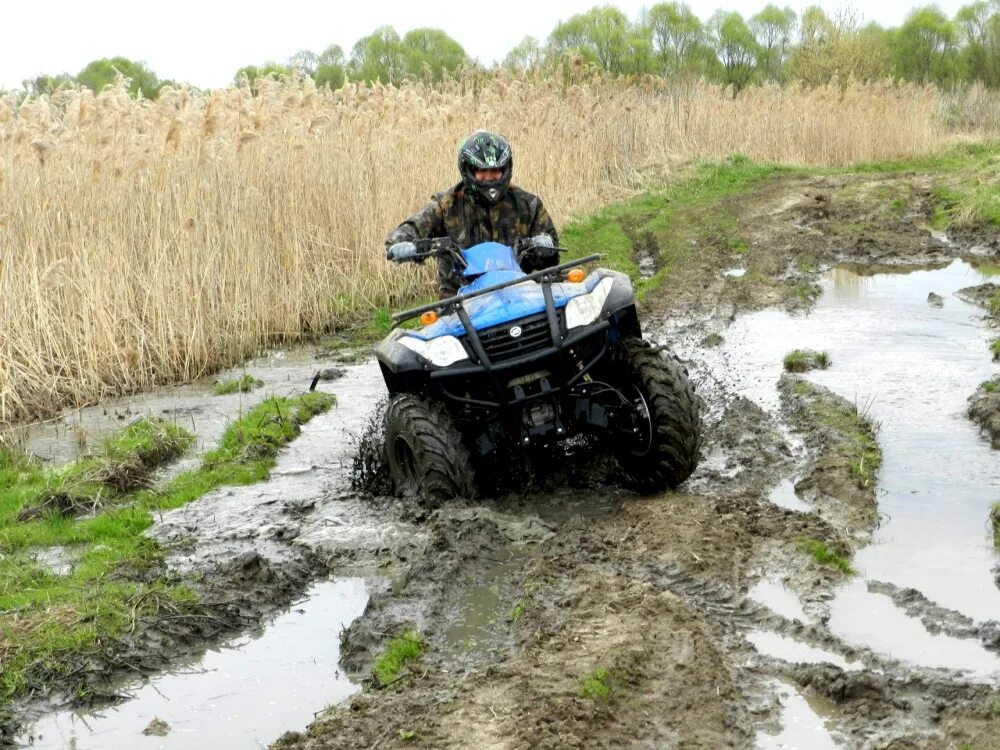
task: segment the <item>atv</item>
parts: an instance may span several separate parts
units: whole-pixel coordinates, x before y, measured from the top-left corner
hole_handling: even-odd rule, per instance
[[[406,260],[421,261],[432,257],[450,260],[465,282],[456,295],[393,315],[394,324],[419,318],[420,329],[396,327],[375,349],[390,397],[384,419],[385,460],[397,495],[416,496],[432,504],[477,494],[475,471],[488,459],[512,455],[512,451],[554,445],[575,435],[590,434],[604,440],[630,478],[642,489],[652,491],[672,489],[689,477],[698,462],[700,442],[699,402],[683,365],[667,350],[642,339],[633,287],[627,275],[598,267],[587,275],[581,267],[601,259],[596,254],[529,273],[522,270],[514,248],[491,241],[460,250],[450,239],[418,240],[416,254]]]

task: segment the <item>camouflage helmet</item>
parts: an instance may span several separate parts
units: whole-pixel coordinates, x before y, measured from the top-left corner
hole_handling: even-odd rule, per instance
[[[457,159],[459,169],[466,191],[473,196],[480,196],[489,203],[494,204],[500,200],[506,192],[510,182],[512,173],[512,153],[508,142],[501,136],[484,130],[480,130],[471,134],[460,146]],[[499,179],[486,181],[475,179],[473,172],[478,169],[501,169],[502,173]]]

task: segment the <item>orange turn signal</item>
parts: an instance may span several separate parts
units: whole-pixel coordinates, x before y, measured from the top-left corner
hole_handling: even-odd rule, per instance
[[[431,310],[425,312],[420,315],[419,319],[421,324],[425,326],[428,326],[434,323],[438,320],[438,315],[436,311]]]
[[[568,272],[567,277],[568,281],[574,283],[578,283],[583,281],[585,277],[585,273],[583,269],[579,268],[573,268]]]

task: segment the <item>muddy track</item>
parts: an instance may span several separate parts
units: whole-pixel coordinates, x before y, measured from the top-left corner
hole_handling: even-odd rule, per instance
[[[959,247],[926,229],[932,210],[928,177],[779,178],[731,207],[750,240],[744,263],[751,283],[718,274],[734,260],[727,246],[706,247],[700,258],[677,274],[680,282],[645,312],[655,331],[687,356],[707,409],[706,457],[685,491],[648,499],[621,493],[611,512],[538,522],[534,513],[568,504],[566,492],[441,510],[427,521],[428,542],[411,564],[404,584],[373,596],[368,609],[343,637],[347,666],[364,676],[390,634],[412,625],[425,635],[430,648],[418,667],[387,690],[370,689],[325,716],[305,733],[289,733],[277,748],[459,747],[752,747],[760,727],[777,726],[780,712],[773,681],[779,679],[829,700],[834,736],[851,747],[931,748],[1000,745],[1000,724],[994,720],[995,689],[948,670],[917,667],[843,641],[828,628],[828,603],[843,574],[815,563],[801,550],[800,539],[814,539],[848,553],[866,544],[879,519],[874,483],[859,484],[844,437],[820,418],[832,408],[853,414],[854,406],[818,387],[798,387],[794,377],[775,384],[781,408],[769,413],[735,392],[725,376],[699,361],[698,347],[708,333],[722,334],[737,312],[769,306],[808,307],[819,269],[838,263],[909,266],[945,263],[958,254],[995,257],[996,239],[970,234]],[[931,630],[996,648],[996,623],[977,623],[914,592],[874,581],[872,587]],[[805,620],[779,615],[748,597],[748,588],[765,575],[778,575],[802,603]],[[493,586],[493,616],[480,625],[484,636],[462,645],[451,635],[467,616],[470,587]],[[831,663],[798,665],[756,647],[760,632],[823,652]],[[776,506],[768,497],[779,480],[795,476],[797,493],[813,510],[798,513]],[[867,198],[887,185],[909,197],[891,210]],[[582,686],[601,669],[606,676],[607,697],[595,700]],[[594,494],[579,490],[567,511],[585,511]],[[638,253],[655,257],[642,236]]]
[[[854,415],[855,407],[826,390],[791,376],[770,384],[775,408],[764,409],[740,393],[737,362],[720,364],[706,355],[706,335],[724,336],[738,313],[772,307],[805,311],[817,297],[819,272],[835,264],[916,266],[945,264],[957,255],[996,259],[997,238],[974,231],[949,241],[929,231],[931,177],[918,175],[832,177],[779,177],[752,194],[726,203],[749,249],[736,255],[726,236],[707,237],[699,252],[671,273],[664,291],[643,311],[647,335],[664,341],[686,360],[704,403],[705,445],[702,463],[680,492],[641,498],[618,486],[614,470],[582,446],[572,460],[548,457],[549,470],[523,492],[428,511],[391,498],[358,496],[347,487],[356,436],[362,432],[372,394],[382,389],[372,365],[349,365],[347,383],[330,384],[332,392],[353,394],[364,407],[342,408],[317,427],[321,441],[312,452],[290,458],[289,474],[269,489],[215,495],[163,516],[153,534],[171,549],[170,569],[199,578],[211,612],[229,612],[228,627],[192,635],[200,647],[231,627],[262,620],[327,572],[361,572],[373,581],[367,610],[342,634],[342,666],[360,680],[367,680],[389,638],[415,628],[428,643],[425,655],[389,687],[369,686],[304,730],[287,734],[274,746],[286,750],[369,747],[498,748],[746,748],[781,722],[780,683],[825,700],[833,737],[849,748],[999,747],[996,688],[954,670],[918,667],[843,640],[830,629],[830,600],[845,574],[815,561],[803,548],[804,539],[848,556],[868,543],[880,520],[875,483],[858,480],[851,437],[830,426],[829,413]],[[929,629],[998,650],[999,628],[938,605],[919,592],[875,581],[868,586]],[[797,597],[802,612],[775,612],[750,596],[750,589],[766,579],[776,579]],[[133,652],[136,665],[163,645],[155,622],[144,625]],[[803,510],[790,510],[771,501],[776,486],[792,481]],[[795,662],[766,647],[777,639],[822,656]],[[634,237],[643,258],[659,257],[648,236]],[[312,467],[309,483],[296,485],[296,467]],[[738,277],[720,273],[736,264],[745,271]]]

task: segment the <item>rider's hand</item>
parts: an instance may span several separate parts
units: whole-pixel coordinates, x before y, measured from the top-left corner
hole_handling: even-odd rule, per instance
[[[530,245],[536,248],[554,248],[554,243],[552,237],[547,234],[540,234],[532,237],[529,241]]]
[[[407,241],[394,243],[387,251],[387,259],[396,262],[402,262],[414,260],[417,255],[417,247],[413,242]]]

